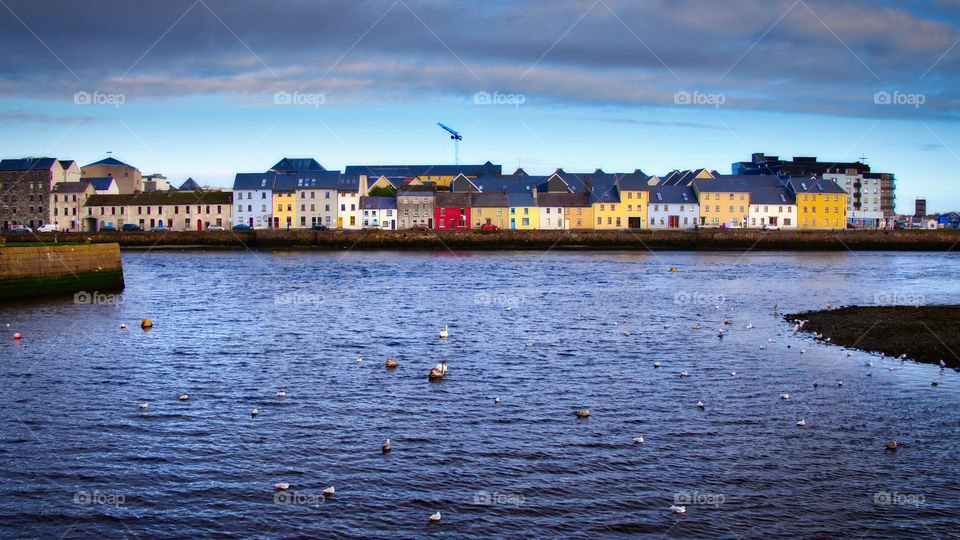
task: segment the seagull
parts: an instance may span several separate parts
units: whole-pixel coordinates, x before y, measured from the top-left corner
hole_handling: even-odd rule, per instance
[[[256,417],[259,413],[259,411],[255,408],[251,413],[251,415],[252,417]]]
[[[806,350],[805,352],[805,349],[801,349],[800,354],[805,354]]]
[[[385,440],[387,441],[382,445],[382,453],[389,453],[392,449],[390,440],[389,438]]]
[[[334,486],[330,486],[332,487],[327,488],[322,491],[323,495],[328,496],[332,496],[335,494],[335,490]]]
[[[644,440],[642,436],[638,437],[633,438],[633,442],[636,444],[643,444],[644,442]]]
[[[278,391],[276,394],[277,397],[285,397],[286,395],[287,394],[283,391]]]
[[[624,332],[624,336],[630,336],[633,334],[629,331],[625,331],[627,332]]]
[[[848,357],[852,357],[853,355],[853,353],[851,352],[847,352],[846,355]]]
[[[676,513],[681,514],[686,512],[686,507],[684,506],[680,506],[672,505],[671,507],[670,505],[670,510]]]
[[[281,491],[289,489],[290,485],[289,483],[274,483],[274,488]]]
[[[933,382],[932,380],[931,386],[938,386],[940,382],[939,380],[934,380]]]
[[[429,517],[430,522],[437,522],[441,520],[441,515],[440,511],[437,511],[437,512]]]
[[[875,364],[871,361],[867,361],[866,363],[865,361],[865,366],[869,367],[873,367],[874,365]]]
[[[748,329],[752,329],[753,327],[752,323],[748,323],[746,327]]]
[[[680,375],[681,377],[685,377],[688,376],[688,372],[686,371],[682,371]]]
[[[732,371],[731,374],[731,376],[736,376],[736,371]]]
[[[443,339],[449,338],[448,325],[445,325],[445,329],[439,333],[439,337]]]
[[[814,382],[813,385],[814,388],[817,388],[818,387],[818,383],[816,382]]]
[[[780,394],[780,399],[785,400],[789,400],[790,398],[789,394],[784,393],[786,394]]]
[[[139,408],[142,409],[146,409],[150,406],[149,405],[148,403],[141,403],[140,405],[139,403]]]
[[[705,409],[705,405],[701,402],[703,401],[698,401],[697,406],[697,407],[701,409]]]
[[[659,368],[660,366],[660,362],[655,362],[653,366],[655,367],[653,368]]]
[[[901,359],[905,359],[907,358],[907,354],[905,353],[900,356]]]
[[[693,329],[700,329],[701,327],[701,325],[699,323],[692,326]]]
[[[766,348],[766,346],[762,345],[759,346],[760,350],[765,350]]]
[[[889,369],[890,372],[893,372],[894,371],[894,367],[892,366],[890,366]]]
[[[941,370],[946,367],[946,366],[945,362],[941,359],[939,363],[940,363],[941,369]]]
[[[732,321],[729,319],[724,319],[723,323],[726,325],[728,325],[732,324]]]
[[[505,311],[512,311],[512,307],[508,306],[505,309]]]
[[[363,361],[363,359],[361,358],[359,358],[357,359],[356,360],[357,363],[362,363]]]
[[[800,419],[802,420],[798,421],[796,425],[802,427],[806,425],[806,423],[804,419]]]
[[[872,372],[866,372],[866,376],[872,376]]]
[[[774,343],[777,341],[773,338],[769,338],[768,341],[770,343]]]
[[[494,401],[496,403],[494,404],[499,403],[500,403],[501,400],[500,397],[496,397]]]
[[[185,394],[180,396],[179,395],[179,400],[182,401],[187,401],[189,397],[187,394]]]
[[[529,342],[525,343],[525,346],[528,347],[532,347],[532,342]]]
[[[838,381],[838,387],[842,387],[843,386],[843,382],[842,381]]]

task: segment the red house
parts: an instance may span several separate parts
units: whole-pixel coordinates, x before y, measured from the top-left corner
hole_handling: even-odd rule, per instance
[[[466,230],[470,228],[471,212],[468,193],[461,193],[439,192],[435,196],[434,222],[436,230]]]

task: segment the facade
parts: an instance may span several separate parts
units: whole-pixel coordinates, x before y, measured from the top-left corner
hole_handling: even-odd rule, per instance
[[[433,186],[421,185],[411,185],[399,188],[397,194],[398,228],[407,229],[417,226],[434,229],[434,213],[436,192]]]
[[[91,183],[96,194],[111,194],[109,195],[119,194],[119,189],[113,178],[107,177],[105,178],[82,178],[81,181],[87,181]]]
[[[276,173],[271,172],[267,173],[238,173],[235,178],[233,190],[233,213],[234,225],[243,224],[255,229],[271,228],[273,224],[273,190]]]
[[[94,231],[106,226],[120,228],[126,224],[137,224],[145,230],[161,228],[177,231],[204,230],[212,226],[219,226],[227,228],[232,221],[234,207],[232,193],[220,191],[202,191],[198,192],[163,192],[111,195],[93,195],[88,198],[86,206],[82,213],[82,231]]]
[[[338,201],[337,224],[338,228],[357,230],[362,227],[359,217],[359,208],[361,184],[365,192],[366,188],[367,176],[353,177],[345,175],[340,178],[338,190]]]
[[[434,220],[436,230],[465,230],[470,228],[471,220],[470,193],[437,192],[435,199]]]
[[[536,199],[539,211],[538,221],[538,225],[541,230],[560,230],[567,229],[563,206],[555,203],[561,202],[550,197],[537,194]],[[552,202],[555,204],[546,204]]]
[[[294,226],[304,228],[319,226],[335,227],[337,223],[338,196],[337,191],[340,176],[339,171],[324,171],[322,172],[309,172],[296,175],[296,195]]]
[[[79,182],[81,178],[81,170],[78,164],[72,160],[58,160],[64,172],[64,182]]]
[[[471,228],[478,229],[485,225],[490,226],[494,226],[504,229],[509,228],[509,222],[508,218],[510,210],[508,198],[506,194],[499,192],[493,192],[489,193],[474,193],[470,194],[471,217],[472,217]]]
[[[750,182],[750,177],[738,176],[720,176],[715,179],[698,179],[693,181],[693,186],[700,204],[700,221],[699,226],[716,227],[743,227],[748,225],[748,210],[750,203],[750,189],[755,186]]]
[[[509,209],[508,225],[510,229],[525,230],[533,230],[539,228],[539,208],[535,197],[533,193],[523,192],[507,194]]]
[[[272,205],[273,209],[273,227],[278,228],[289,229],[295,227],[294,222],[296,214],[295,206],[296,198],[296,184],[297,178],[296,174],[277,174],[274,184]]]
[[[887,226],[883,205],[882,185],[881,174],[865,172],[857,168],[848,168],[840,172],[823,174],[823,179],[835,182],[847,193],[847,212],[849,223],[855,227],[872,228],[881,228]]]
[[[0,184],[2,196],[0,203],[0,220],[3,230],[8,230],[14,225],[24,225],[34,229],[46,224],[49,218],[49,204],[51,191],[55,185],[65,181],[65,177],[61,162],[53,158],[23,158],[0,160]]]
[[[633,173],[620,176],[617,183],[623,208],[621,217],[624,218],[626,228],[637,229],[643,228],[647,223],[647,216],[649,209],[650,192],[649,177],[638,170]]]
[[[696,195],[692,187],[684,185],[651,186],[646,193],[649,198],[646,215],[646,226],[651,229],[692,229],[697,227],[700,221],[700,210]]]
[[[793,195],[786,188],[778,187],[761,187],[751,191],[751,203],[748,213],[748,226],[752,228],[766,228],[793,229],[797,228],[797,206]]]
[[[78,181],[76,182],[64,182],[56,184],[51,192],[50,201],[50,215],[47,222],[55,224],[57,230],[70,232],[91,231],[96,229],[83,229],[83,223],[84,211],[88,198],[96,193],[92,183],[88,181]]]
[[[833,181],[808,178],[791,178],[787,183],[787,188],[796,199],[798,227],[802,229],[845,229],[847,224],[847,193]]]
[[[114,178],[121,194],[130,194],[143,191],[142,173],[136,168],[111,157],[99,161],[82,167],[81,172],[81,177],[110,177]]]
[[[372,196],[363,196],[359,200],[361,224],[363,228],[378,228],[382,230],[396,230],[398,221],[397,216],[397,199],[394,197]]]
[[[143,192],[164,191],[171,189],[166,177],[161,174],[152,174],[154,175],[142,176]]]

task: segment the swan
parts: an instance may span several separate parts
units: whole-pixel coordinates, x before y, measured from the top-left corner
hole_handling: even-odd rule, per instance
[[[382,453],[389,453],[392,449],[390,440],[389,438],[385,440],[387,441],[382,445]]]
[[[281,491],[289,489],[290,485],[289,483],[274,483],[274,488]]]
[[[324,496],[333,496],[335,493],[335,488],[336,487],[332,486],[331,487],[324,489],[322,492]]]
[[[446,375],[447,371],[446,365],[446,361],[443,361],[435,367],[431,369],[428,375],[428,379],[432,381],[442,379]]]
[[[796,423],[796,425],[802,427],[806,425],[806,423],[804,419],[802,419]]]
[[[670,510],[676,513],[681,514],[686,512],[686,510],[685,506],[680,506],[672,505],[671,507],[670,505]]]
[[[637,437],[633,438],[633,442],[636,444],[642,444],[644,443],[644,439],[641,435],[640,437]]]
[[[445,329],[439,333],[439,337],[443,339],[445,339],[449,337],[448,325],[445,325]]]
[[[187,394],[185,394],[180,396],[179,395],[179,400],[182,401],[187,401],[189,397]]]
[[[429,517],[430,522],[437,522],[441,520],[441,515],[440,511],[437,511],[437,512]]]
[[[575,411],[574,414],[579,418],[584,418],[589,417],[590,413],[589,409],[585,409],[583,410]]]

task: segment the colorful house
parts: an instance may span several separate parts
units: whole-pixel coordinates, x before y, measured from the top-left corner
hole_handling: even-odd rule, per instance
[[[392,178],[416,178],[425,183],[431,183],[439,187],[447,188],[453,180],[462,174],[470,178],[475,178],[485,174],[502,175],[502,169],[500,165],[495,165],[489,162],[479,165],[371,165],[349,166],[345,168],[344,174],[357,176],[362,175],[374,177],[386,176]]]
[[[437,192],[435,199],[434,219],[436,226],[436,230],[465,230],[470,228],[471,218],[470,197],[470,193],[461,193]]]
[[[418,226],[426,227],[430,229],[434,229],[434,216],[436,191],[432,185],[417,184],[398,187],[397,197],[398,221],[398,228],[407,229]]]
[[[296,193],[294,226],[302,228],[320,226],[335,227],[337,222],[337,189],[339,185],[340,175],[339,171],[309,171],[295,174],[296,180]]]
[[[635,229],[643,228],[647,224],[648,203],[650,195],[649,191],[650,187],[649,183],[650,178],[641,171],[637,170],[632,173],[617,176],[617,186],[619,190],[622,208],[621,212],[626,228]]]
[[[275,179],[273,193],[273,228],[295,228],[295,221],[296,212],[295,208],[296,196],[296,186],[297,176],[294,174],[278,174]]]
[[[530,230],[539,229],[539,211],[536,200],[533,193],[525,192],[520,192],[516,193],[508,193],[507,196],[509,207],[509,229]]]
[[[243,224],[256,229],[273,227],[273,190],[276,173],[269,172],[267,173],[238,173],[235,177],[233,189],[234,209],[233,215],[234,225]]]
[[[695,191],[692,187],[684,185],[669,185],[665,186],[650,186],[648,192],[649,202],[647,206],[647,226],[651,229],[689,229],[696,228],[700,221],[700,210]]]
[[[363,228],[379,228],[383,230],[395,230],[397,227],[397,200],[395,197],[373,196],[362,196],[359,201],[360,209],[360,217]]]
[[[338,196],[337,227],[339,228],[356,230],[362,227],[358,214],[358,209],[360,197],[361,185],[366,189],[367,181],[367,176],[349,176],[345,174],[340,177],[340,181],[338,187]]]
[[[750,191],[756,181],[765,178],[760,176],[725,176],[721,175],[714,179],[695,179],[692,184],[700,204],[700,226],[715,227],[742,227],[748,224],[748,210],[750,202]]]
[[[471,219],[471,228],[478,229],[485,225],[488,226],[494,226],[504,229],[509,227],[509,222],[510,206],[507,194],[500,192],[492,192],[488,193],[470,193]]]
[[[624,229],[628,225],[625,205],[621,204],[620,192],[614,175],[602,173],[590,175],[585,182],[590,195],[595,223],[594,230],[607,230]]]
[[[847,222],[847,192],[831,180],[819,180],[815,178],[791,178],[786,185],[786,189],[796,198],[798,227],[802,229],[845,229]]]
[[[797,227],[797,207],[793,195],[784,187],[758,187],[751,190],[751,203],[748,213],[748,226],[752,228],[773,228],[788,229]]]

